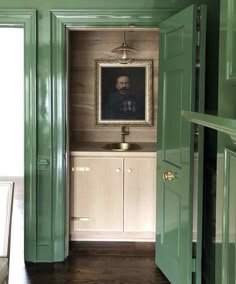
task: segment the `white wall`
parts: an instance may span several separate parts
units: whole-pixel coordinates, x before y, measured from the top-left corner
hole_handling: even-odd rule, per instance
[[[24,32],[23,28],[6,28],[1,27],[0,30],[0,106],[0,176],[24,176]]]

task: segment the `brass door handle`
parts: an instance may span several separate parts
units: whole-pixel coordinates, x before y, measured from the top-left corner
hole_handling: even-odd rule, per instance
[[[175,176],[176,176],[173,172],[169,171],[165,172],[163,174],[163,180],[167,181],[171,181],[174,180]]]

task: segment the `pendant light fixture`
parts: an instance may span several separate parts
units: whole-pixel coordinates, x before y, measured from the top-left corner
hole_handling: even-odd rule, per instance
[[[124,32],[124,39],[122,44],[118,47],[110,51],[119,55],[118,60],[118,61],[123,64],[129,63],[132,59],[128,56],[130,52],[137,52],[137,49],[131,47],[130,48],[126,42],[125,31]]]

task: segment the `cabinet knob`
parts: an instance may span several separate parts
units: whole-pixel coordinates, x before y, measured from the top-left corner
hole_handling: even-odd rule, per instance
[[[117,173],[120,173],[121,171],[120,167],[119,169],[118,167],[116,170]]]
[[[128,173],[132,173],[132,169],[130,168],[126,171],[128,171]]]
[[[73,166],[71,170],[72,170],[73,173],[75,170],[75,168]]]

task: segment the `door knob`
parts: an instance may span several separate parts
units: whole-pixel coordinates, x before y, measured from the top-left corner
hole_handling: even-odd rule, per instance
[[[173,172],[169,171],[165,172],[163,174],[163,180],[168,181],[166,180],[171,181],[175,178],[175,174]]]

